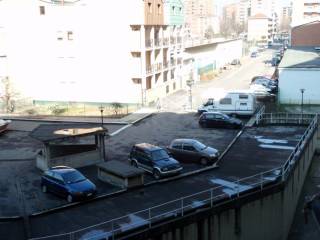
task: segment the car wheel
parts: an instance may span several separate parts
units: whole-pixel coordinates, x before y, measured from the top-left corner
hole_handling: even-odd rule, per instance
[[[42,191],[43,193],[47,193],[47,186],[43,185],[42,186]]]
[[[153,175],[156,180],[159,180],[161,178],[161,174],[160,174],[159,170],[155,169],[153,172]]]
[[[204,166],[208,165],[208,159],[206,158],[201,158],[200,160],[200,164]]]
[[[74,202],[73,201],[73,199],[72,195],[69,194],[67,197],[67,201],[70,203]]]
[[[131,161],[131,165],[134,167],[138,168],[137,162],[135,161]]]

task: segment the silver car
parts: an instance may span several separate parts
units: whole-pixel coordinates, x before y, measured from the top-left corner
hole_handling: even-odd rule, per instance
[[[174,139],[168,147],[168,150],[173,157],[179,161],[183,163],[198,163],[202,165],[206,165],[215,163],[220,155],[218,150],[214,148],[207,146],[200,142],[196,140],[192,139]]]

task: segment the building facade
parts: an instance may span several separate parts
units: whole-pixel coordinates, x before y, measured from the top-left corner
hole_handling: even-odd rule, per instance
[[[31,100],[48,101],[91,102],[106,102],[137,103],[148,104],[179,89],[183,86],[179,77],[179,69],[182,64],[182,39],[184,20],[183,5],[180,0],[163,1],[159,0],[128,0],[124,2],[115,1],[87,0],[51,0],[38,1],[30,0],[2,0],[0,4],[0,64],[0,76],[9,78],[14,84],[19,94]],[[114,9],[122,9],[121,15]]]
[[[272,19],[265,15],[261,14],[256,14],[256,15],[249,18],[248,21],[248,41],[254,41],[259,44],[263,45],[267,45],[269,43],[268,42],[272,41],[272,36],[273,28]]]
[[[185,23],[186,27],[189,32],[189,38],[196,39],[200,39],[204,38],[206,33],[211,26],[212,28],[212,23],[214,19],[214,13],[215,11],[214,6],[214,1],[212,0],[186,0],[184,1],[185,9]]]
[[[291,46],[294,47],[301,47],[305,46],[314,47],[320,46],[320,20],[319,20],[317,21],[316,21],[296,26],[291,30]]]
[[[320,18],[320,0],[295,0],[293,1],[292,10],[292,27],[306,23],[311,22],[315,20],[319,20]]]

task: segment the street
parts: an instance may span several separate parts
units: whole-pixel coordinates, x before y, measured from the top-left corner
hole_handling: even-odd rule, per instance
[[[201,103],[202,104],[205,99],[205,93],[210,89],[214,89],[237,90],[249,89],[250,84],[251,80],[254,76],[261,75],[265,75],[270,76],[274,73],[274,68],[269,64],[264,63],[271,60],[272,54],[275,50],[268,49],[263,52],[256,58],[245,57],[241,60],[242,66],[231,66],[231,69],[223,71],[218,77],[213,80],[209,81],[197,82],[192,88],[192,107],[195,111]],[[189,108],[189,102],[188,97],[189,91],[184,90],[175,93],[167,97],[162,100],[162,111],[170,111],[177,112],[182,111],[186,108]]]

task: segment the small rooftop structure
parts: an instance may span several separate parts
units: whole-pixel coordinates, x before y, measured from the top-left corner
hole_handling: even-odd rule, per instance
[[[30,133],[31,137],[40,141],[43,143],[43,149],[38,152],[36,166],[42,170],[46,170],[51,167],[62,165],[69,166],[74,168],[97,164],[103,162],[105,159],[105,146],[104,139],[109,130],[97,124],[42,124]]]
[[[320,51],[315,47],[295,47],[288,49],[285,53],[283,58],[279,66],[280,70],[282,68],[320,68]]]

